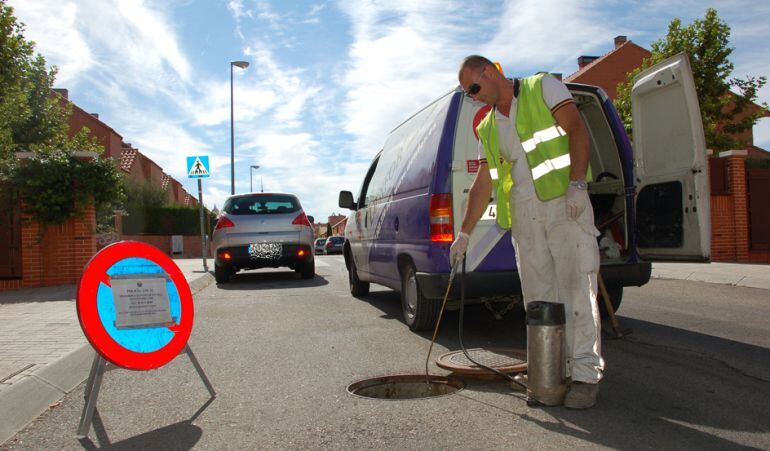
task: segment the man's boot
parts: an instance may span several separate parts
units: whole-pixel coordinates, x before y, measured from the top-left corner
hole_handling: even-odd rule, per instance
[[[564,406],[573,409],[586,409],[595,405],[596,403],[598,392],[598,384],[585,383],[581,382],[573,382],[569,390],[564,399]]]

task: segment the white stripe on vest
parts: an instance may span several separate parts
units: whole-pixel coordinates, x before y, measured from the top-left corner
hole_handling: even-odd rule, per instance
[[[570,165],[570,157],[568,153],[559,157],[545,161],[533,168],[531,172],[532,172],[533,180],[536,180],[549,173],[555,170],[562,169]]]
[[[528,153],[535,149],[538,143],[545,142],[566,135],[566,133],[560,126],[556,125],[540,131],[534,132],[533,137],[521,143],[526,153]]]

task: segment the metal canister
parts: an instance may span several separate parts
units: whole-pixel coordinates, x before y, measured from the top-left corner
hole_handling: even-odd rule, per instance
[[[529,302],[526,308],[527,340],[527,351],[528,399],[532,405],[538,403],[549,406],[561,405],[567,389],[565,377],[565,313],[564,304],[560,303],[540,301]]]

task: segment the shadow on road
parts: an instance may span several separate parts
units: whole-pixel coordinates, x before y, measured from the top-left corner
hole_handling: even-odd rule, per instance
[[[200,415],[216,398],[212,397],[188,420],[170,425],[133,437],[111,444],[97,409],[94,414],[93,425],[94,431],[99,447],[89,438],[79,439],[80,444],[87,450],[126,450],[149,449],[163,449],[188,450],[193,448],[198,442],[202,436],[202,428],[192,424]]]
[[[760,347],[686,330],[643,321],[621,318],[624,325],[633,327],[634,333],[624,339],[603,341],[603,354],[607,364],[598,405],[588,411],[575,411],[560,407],[544,408],[543,412],[551,416],[548,420],[521,413],[515,404],[525,402],[503,382],[469,380],[464,397],[536,424],[546,430],[613,448],[732,449],[752,446],[766,450],[767,442],[757,435],[770,433],[767,407],[770,403],[770,379],[767,368],[770,364],[770,350]],[[523,318],[511,318],[507,329],[504,321],[496,328],[481,316],[475,320],[468,314],[466,333],[476,344],[466,346],[516,342],[515,335],[524,331]],[[510,404],[494,405],[471,396],[473,391],[506,393],[510,395]],[[457,331],[446,328],[440,335],[441,343],[453,350]],[[724,438],[727,434],[742,437],[738,442]],[[689,346],[699,342],[702,349]]]
[[[313,279],[302,279],[300,275],[293,271],[275,272],[265,272],[247,271],[232,276],[229,282],[224,284],[217,284],[217,288],[224,290],[246,290],[250,291],[259,290],[288,289],[326,286],[330,283],[323,277],[317,274]]]

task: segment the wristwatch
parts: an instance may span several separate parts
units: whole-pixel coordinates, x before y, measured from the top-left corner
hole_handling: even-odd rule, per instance
[[[579,181],[570,180],[569,185],[571,187],[573,187],[582,190],[586,190],[587,188],[587,182],[584,180],[577,180]]]

